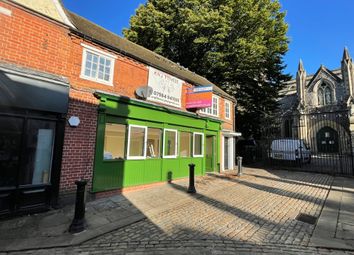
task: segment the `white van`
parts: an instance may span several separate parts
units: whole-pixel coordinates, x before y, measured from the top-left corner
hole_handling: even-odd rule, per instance
[[[311,161],[311,153],[310,149],[303,140],[299,139],[276,139],[278,140],[273,140],[271,145],[270,152],[270,159],[273,160],[280,160],[295,161],[305,163],[305,162],[310,163]]]

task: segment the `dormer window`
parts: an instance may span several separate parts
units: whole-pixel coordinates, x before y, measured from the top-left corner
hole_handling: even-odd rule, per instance
[[[325,105],[329,105],[333,103],[333,93],[332,89],[328,84],[324,83],[323,83],[319,86],[318,91],[318,105],[322,106]]]

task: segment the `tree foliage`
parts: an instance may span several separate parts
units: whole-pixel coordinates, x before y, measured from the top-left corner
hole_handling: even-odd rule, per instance
[[[139,7],[130,21],[130,28],[123,30],[124,36],[128,39],[168,58],[207,78],[237,98],[240,110],[238,129],[246,135],[250,133],[257,134],[261,117],[275,110],[277,93],[281,87],[282,82],[290,78],[282,73],[284,66],[282,57],[288,51],[287,25],[284,20],[285,13],[280,11],[281,6],[277,0],[148,0],[146,4]]]

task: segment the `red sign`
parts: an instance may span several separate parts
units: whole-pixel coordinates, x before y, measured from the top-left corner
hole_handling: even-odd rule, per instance
[[[187,109],[194,108],[206,108],[211,106],[212,104],[212,85],[208,85],[206,86],[201,86],[190,88],[187,89],[186,106]]]

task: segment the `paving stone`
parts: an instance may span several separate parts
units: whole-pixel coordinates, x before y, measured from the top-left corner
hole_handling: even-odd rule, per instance
[[[333,250],[319,249],[308,247],[310,238],[314,230],[314,225],[299,222],[294,218],[300,213],[306,213],[318,218],[334,177],[326,175],[285,171],[267,171],[259,169],[245,169],[245,174],[240,178],[233,175],[222,176],[218,175],[212,175],[197,179],[196,183],[197,195],[189,196],[186,192],[188,180],[175,181],[169,185],[161,185],[157,187],[116,196],[108,204],[103,206],[107,211],[112,206],[119,206],[133,210],[139,210],[148,217],[143,220],[106,234],[77,247],[76,253],[85,252],[92,254],[98,251],[102,253],[143,254],[240,254],[291,254],[321,253],[328,254]],[[70,248],[46,249],[47,254],[64,251],[69,252]]]

